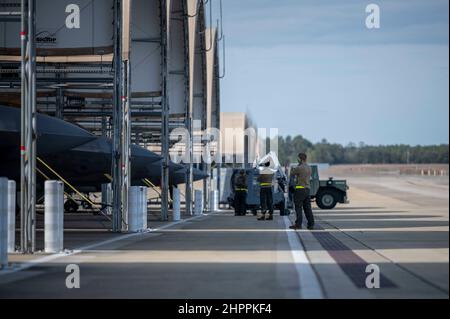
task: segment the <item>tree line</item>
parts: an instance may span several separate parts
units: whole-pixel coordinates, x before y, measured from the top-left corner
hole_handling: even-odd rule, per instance
[[[278,151],[281,164],[296,163],[298,153],[303,152],[307,153],[310,162],[321,163],[328,163],[332,165],[345,164],[449,164],[449,144],[422,146],[398,145],[388,145],[372,146],[361,143],[357,145],[353,143],[344,146],[340,144],[330,143],[325,139],[318,143],[312,143],[300,135],[295,137],[288,136],[278,138]]]

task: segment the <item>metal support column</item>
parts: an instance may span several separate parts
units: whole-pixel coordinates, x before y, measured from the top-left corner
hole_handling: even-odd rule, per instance
[[[56,108],[55,117],[63,120],[64,118],[63,112],[64,108],[64,103],[63,90],[60,88],[59,87],[56,91]],[[60,78],[60,75],[57,75],[57,78]]]
[[[22,104],[21,113],[21,194],[20,198],[21,206],[21,253],[31,253],[35,252],[35,235],[36,227],[35,223],[36,213],[36,141],[37,134],[36,129],[36,70],[35,21],[35,0],[21,0],[21,65],[21,99]]]
[[[204,210],[209,212],[210,208],[210,203],[211,181],[211,150],[210,146],[211,139],[208,133],[205,140],[203,140],[205,136],[202,134],[202,139],[201,144],[206,143],[205,149],[205,153],[202,157],[202,167],[204,172],[209,175],[207,179],[203,181]],[[206,132],[210,129],[208,122],[208,118],[207,97],[206,89],[203,95],[203,111],[202,128],[202,132]],[[203,88],[206,88],[206,79],[206,75],[203,82]],[[203,67],[206,69],[206,65],[204,63]],[[206,61],[206,52],[204,60]]]
[[[113,194],[112,215],[112,232],[121,232],[122,226],[122,187],[123,183],[122,178],[122,149],[121,145],[123,128],[122,115],[121,108],[122,104],[121,95],[122,91],[121,87],[122,83],[122,70],[121,28],[121,0],[115,0],[114,5],[114,76],[113,109],[113,138],[112,161],[112,175],[113,179],[112,184]]]
[[[131,90],[131,65],[130,61],[131,41],[131,20],[132,0],[122,0],[121,3],[122,7],[121,24],[120,23],[121,33],[122,81],[122,121],[123,119],[122,128],[123,126],[122,143],[122,231],[128,231],[128,217],[129,195],[129,191],[131,187],[131,107],[132,103],[131,99],[132,95]]]
[[[129,60],[124,60],[122,64],[122,99],[121,97],[122,105],[122,126],[123,130],[121,143],[122,149],[122,185],[121,187],[122,191],[121,195],[122,199],[122,231],[128,231],[128,204],[129,190],[131,186],[131,123],[130,100],[131,96],[130,91],[130,65]]]
[[[59,119],[64,119],[63,113],[64,109],[64,104],[63,89],[59,86],[56,90],[55,117]],[[63,79],[63,74],[59,72],[58,71],[55,75],[58,84],[61,84]],[[56,70],[61,70],[61,68],[56,66]]]
[[[185,98],[186,96],[185,105],[185,128],[188,133],[188,140],[185,146],[185,158],[187,154],[188,159],[188,163],[183,163],[187,166],[186,177],[185,203],[186,209],[186,215],[193,215],[193,147],[193,106],[191,105],[190,82],[190,73],[194,70],[190,70],[189,55],[189,31],[188,29],[190,16],[187,14],[184,21],[185,25],[185,35],[185,43],[187,52],[185,55]],[[186,7],[185,10],[189,10]]]
[[[102,116],[101,123],[101,131],[102,137],[106,137],[110,136],[108,134],[108,124],[106,116]]]
[[[170,161],[169,154],[169,142],[170,144],[169,135],[169,111],[170,109],[169,104],[168,87],[169,65],[168,45],[169,45],[169,19],[168,15],[170,12],[170,5],[168,9],[167,0],[161,0],[161,44],[162,66],[162,141],[161,139],[162,147],[162,155],[163,159],[161,185],[161,218],[164,222],[168,220],[169,201],[169,165]]]
[[[186,154],[188,154],[188,159],[189,163],[187,163],[186,180],[186,194],[185,198],[186,206],[186,215],[193,215],[193,143],[193,122],[191,110],[188,109],[188,113],[186,121],[186,128],[188,132],[188,140],[186,144]]]
[[[112,169],[113,183],[113,232],[127,231],[129,190],[131,183],[131,119],[130,104],[131,94],[130,75],[131,75],[129,54],[130,52],[130,22],[131,0],[116,0],[114,8],[114,68],[115,76],[114,78],[113,111],[114,132],[113,137],[113,161]]]
[[[211,198],[210,198],[212,187],[212,170],[210,154],[210,146],[208,142],[207,148],[207,152],[208,156],[207,161],[204,161],[204,171],[208,174],[208,178],[204,181],[204,198],[205,208],[207,211],[211,211]]]

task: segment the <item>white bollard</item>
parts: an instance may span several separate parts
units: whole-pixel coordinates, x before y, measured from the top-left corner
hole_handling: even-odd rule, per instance
[[[141,199],[142,205],[141,203],[142,215],[142,230],[147,230],[148,226],[148,188],[146,187],[141,187],[142,191],[141,195]]]
[[[45,210],[44,214],[45,224],[44,228],[45,234],[44,233],[45,241],[45,253],[59,253],[63,251],[64,237],[64,184],[60,181],[45,181]]]
[[[128,222],[128,232],[139,232],[142,228],[142,202],[141,187],[130,187],[129,194],[129,204],[128,211],[129,209]]]
[[[199,216],[202,214],[203,210],[203,192],[200,190],[196,190],[195,193],[195,207],[194,212],[195,216]]]
[[[219,192],[216,190],[210,192],[210,211],[213,212],[217,212],[219,209],[218,205],[219,201]]]
[[[15,233],[16,211],[16,182],[10,180],[8,183],[8,253],[14,253],[15,251]]]
[[[7,224],[8,220],[8,179],[4,178],[0,178],[0,269],[6,268],[8,265],[8,228]]]
[[[177,188],[173,188],[173,221],[176,222],[181,220],[181,201],[180,190]]]

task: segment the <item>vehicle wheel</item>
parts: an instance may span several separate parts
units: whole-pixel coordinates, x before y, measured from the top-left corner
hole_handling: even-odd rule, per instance
[[[78,203],[72,200],[67,200],[64,205],[64,208],[65,212],[70,213],[76,213],[78,211],[79,207]]]
[[[324,210],[330,210],[335,208],[337,204],[337,195],[334,191],[330,190],[325,190],[323,191],[322,191],[317,195],[316,202],[319,207],[320,208]]]

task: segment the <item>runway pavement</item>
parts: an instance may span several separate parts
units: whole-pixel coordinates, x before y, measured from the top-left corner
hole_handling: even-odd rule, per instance
[[[449,225],[448,180],[422,180],[418,178],[355,178],[349,179],[351,204],[338,206],[336,210],[326,211],[315,210],[318,230],[294,232],[286,229],[293,219],[276,216],[274,221],[258,222],[253,216],[235,217],[228,211],[213,213],[173,225],[160,223],[155,231],[145,234],[126,236],[99,235],[95,245],[84,243],[80,232],[74,242],[85,248],[73,252],[70,256],[57,256],[42,260],[43,255],[27,258],[12,255],[10,260],[18,266],[31,266],[22,270],[0,273],[0,298],[242,298],[246,299],[301,298],[448,298]],[[66,266],[73,263],[80,267],[80,289],[67,289],[66,284]],[[380,289],[366,288],[367,269],[375,266],[380,269]]]

